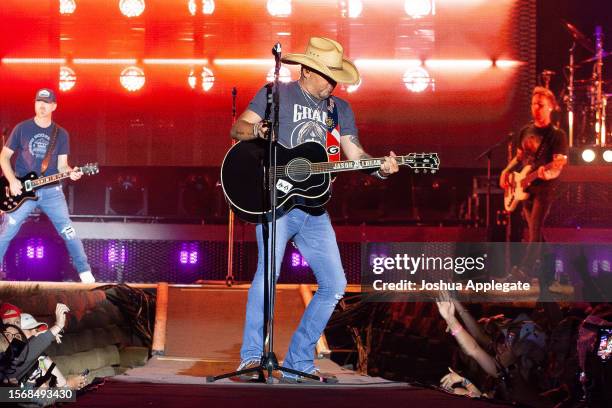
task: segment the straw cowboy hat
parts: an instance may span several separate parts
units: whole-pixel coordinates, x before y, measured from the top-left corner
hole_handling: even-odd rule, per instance
[[[343,49],[342,45],[335,41],[327,38],[317,37],[311,37],[308,45],[304,54],[288,54],[282,58],[282,62],[289,64],[299,64],[313,69],[339,83],[352,84],[356,84],[359,80],[359,74],[357,69],[353,63],[348,60],[343,58]]]

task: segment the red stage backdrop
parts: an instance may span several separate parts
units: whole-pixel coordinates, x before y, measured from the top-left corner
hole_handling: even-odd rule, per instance
[[[285,52],[303,52],[309,36],[328,36],[341,42],[362,73],[362,83],[356,88],[339,87],[336,94],[352,102],[364,145],[374,154],[420,150],[439,151],[444,166],[478,167],[485,163],[473,161],[477,154],[528,120],[529,92],[535,77],[535,0],[212,0],[124,0],[125,12],[138,15],[130,18],[122,14],[117,1],[77,0],[3,0],[0,33],[0,126],[9,128],[33,114],[32,98],[38,86],[60,87],[57,120],[71,132],[73,162],[96,160],[103,165],[140,165],[218,166],[230,144],[232,86],[238,89],[237,107],[240,114],[274,65],[270,49],[279,40]],[[287,73],[295,80],[299,70],[290,66]],[[123,71],[126,86],[119,81]]]

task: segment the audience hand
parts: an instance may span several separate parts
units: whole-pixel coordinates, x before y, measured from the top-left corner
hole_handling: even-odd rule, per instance
[[[59,303],[56,306],[56,312],[55,310],[56,320],[56,325],[61,329],[65,328],[66,320],[66,315],[70,310],[66,305]]]

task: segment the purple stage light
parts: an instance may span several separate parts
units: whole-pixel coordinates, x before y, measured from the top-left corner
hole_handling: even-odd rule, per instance
[[[300,265],[300,256],[298,253],[294,252],[291,257],[291,263],[292,267],[296,267]]]
[[[26,257],[29,259],[39,259],[39,260],[44,258],[45,251],[42,239],[30,239],[27,241],[26,252]]]
[[[189,256],[189,252],[185,250],[181,250],[180,253],[179,259],[181,264],[187,264],[188,262]]]
[[[305,259],[303,257],[299,252],[293,252],[291,256],[291,266],[294,267],[307,267],[309,266]]]
[[[107,259],[108,263],[113,264],[125,264],[126,260],[126,249],[124,245],[120,243],[113,243],[108,246],[106,256],[107,254]]]
[[[181,245],[181,250],[179,253],[179,260],[180,264],[185,265],[189,264],[193,265],[197,264],[200,256],[199,257],[198,243],[185,243]]]

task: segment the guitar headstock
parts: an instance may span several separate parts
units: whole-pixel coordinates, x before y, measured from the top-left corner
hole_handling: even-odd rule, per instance
[[[398,164],[403,165],[407,165],[417,173],[421,171],[425,173],[434,173],[439,170],[440,161],[437,153],[411,153],[402,157]]]
[[[94,175],[99,173],[99,170],[98,163],[88,163],[82,166],[79,166],[80,171],[85,175]]]

